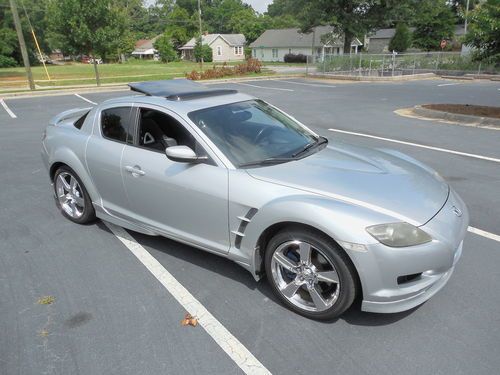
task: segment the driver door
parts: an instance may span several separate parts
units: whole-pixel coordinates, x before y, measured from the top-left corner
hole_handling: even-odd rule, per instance
[[[205,151],[200,142],[181,118],[162,109],[151,106],[142,106],[138,111],[136,140],[133,145],[126,145],[122,155],[121,166],[124,184],[132,212],[137,215],[137,220],[156,230],[160,231],[170,237],[218,252],[225,253],[229,252],[228,207],[228,169],[216,164]],[[188,145],[199,155],[209,156],[207,163],[192,164],[170,161],[165,154],[165,148],[175,145]]]

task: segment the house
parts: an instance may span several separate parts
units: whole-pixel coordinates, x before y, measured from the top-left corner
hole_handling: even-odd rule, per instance
[[[148,59],[153,59],[158,55],[158,51],[154,47],[154,43],[159,37],[159,35],[151,39],[144,39],[138,40],[135,44],[135,48],[131,55],[135,57],[143,58]]]
[[[342,37],[331,37],[324,40],[325,36],[332,33],[333,29],[329,26],[319,26],[314,28],[314,32],[306,33],[301,33],[299,28],[277,29],[273,29],[267,30],[249,45],[252,49],[252,56],[262,61],[284,61],[285,54],[297,54],[310,55],[314,47],[314,55],[316,60],[322,61],[325,55],[340,55],[344,54],[344,50],[343,46],[344,42]],[[361,42],[355,38],[352,43],[350,52],[357,53]]]
[[[244,60],[245,57],[244,52],[244,46],[246,43],[246,37],[242,34],[206,34],[202,36],[202,44],[212,47],[213,61],[235,61]],[[189,60],[195,60],[194,53],[194,48],[196,44],[196,38],[193,38],[180,48],[182,59]]]
[[[395,28],[383,28],[385,29],[380,29],[371,35],[365,36],[365,41],[364,45],[368,53],[376,54],[379,53],[389,53],[389,44],[392,38],[395,34]],[[451,43],[453,49],[460,50],[462,44],[461,39],[464,35],[464,25],[456,25]],[[410,31],[412,32],[416,29],[413,27],[409,27]]]

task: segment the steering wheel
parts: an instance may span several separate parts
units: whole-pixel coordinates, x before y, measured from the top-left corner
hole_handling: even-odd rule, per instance
[[[274,127],[264,127],[258,132],[254,139],[255,144],[259,144],[264,137],[272,133],[276,130]]]

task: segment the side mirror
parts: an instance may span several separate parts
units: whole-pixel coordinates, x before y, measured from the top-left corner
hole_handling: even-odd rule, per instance
[[[166,148],[165,152],[167,157],[171,160],[176,162],[189,163],[199,163],[208,159],[206,156],[198,157],[194,151],[188,146],[180,145],[182,146],[173,146]]]

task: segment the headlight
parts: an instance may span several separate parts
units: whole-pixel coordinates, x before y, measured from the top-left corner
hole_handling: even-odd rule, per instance
[[[432,241],[432,238],[424,231],[410,224],[403,222],[399,222],[397,223],[393,223],[370,226],[366,228],[367,232],[376,239],[383,244],[392,247],[404,247],[418,245]]]

